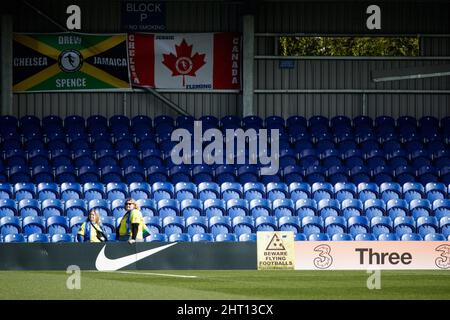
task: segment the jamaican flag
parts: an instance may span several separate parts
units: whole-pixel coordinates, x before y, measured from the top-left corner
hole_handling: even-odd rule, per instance
[[[126,34],[108,35],[97,35],[74,33],[53,33],[51,34],[14,34],[13,55],[13,92],[45,91],[100,90],[130,89],[128,65]]]

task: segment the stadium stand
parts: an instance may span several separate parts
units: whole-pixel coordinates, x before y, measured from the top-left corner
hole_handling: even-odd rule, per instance
[[[84,219],[90,209],[97,207],[112,234],[123,213],[123,200],[129,196],[137,199],[152,231],[147,241],[254,241],[255,232],[263,230],[286,230],[295,232],[297,240],[323,241],[376,240],[415,240],[436,241],[449,237],[450,206],[448,173],[450,162],[442,160],[448,155],[449,143],[443,121],[437,122],[430,118],[401,117],[396,120],[388,117],[327,118],[323,117],[291,117],[286,120],[278,117],[224,117],[220,121],[212,117],[201,117],[208,127],[223,130],[230,128],[278,128],[287,134],[283,143],[281,167],[274,180],[264,180],[261,174],[261,165],[191,165],[175,166],[163,156],[168,147],[157,135],[166,134],[177,128],[188,127],[194,119],[162,117],[153,120],[143,115],[133,118],[92,116],[86,119],[78,116],[59,117],[49,116],[40,120],[34,117],[15,118],[2,115],[0,124],[9,124],[17,129],[17,135],[2,134],[2,164],[5,168],[5,181],[0,183],[0,230],[5,242],[73,242],[74,219]],[[364,126],[366,135],[374,137],[370,148],[360,142],[364,139],[357,136]],[[436,126],[437,135],[431,137],[419,127],[432,123]],[[41,134],[33,136],[30,143],[28,124]],[[414,133],[415,138],[405,139],[404,132]],[[388,138],[382,128],[390,128]],[[327,135],[327,139],[318,139],[318,135]],[[309,134],[299,136],[297,130]]]

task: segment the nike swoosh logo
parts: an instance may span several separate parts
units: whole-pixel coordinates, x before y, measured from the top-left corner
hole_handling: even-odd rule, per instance
[[[170,247],[178,243],[176,242],[169,244],[152,249],[133,254],[123,257],[115,259],[111,259],[105,256],[105,252],[106,244],[102,249],[98,255],[96,261],[96,267],[98,271],[115,271],[133,263],[135,263],[147,257],[157,253]]]

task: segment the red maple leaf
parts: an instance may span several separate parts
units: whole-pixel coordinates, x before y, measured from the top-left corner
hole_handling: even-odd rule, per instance
[[[205,59],[205,54],[201,54],[195,53],[192,57],[192,45],[188,45],[184,38],[183,39],[180,45],[175,45],[176,53],[176,57],[173,53],[167,54],[163,54],[163,59],[162,63],[168,68],[172,71],[172,76],[183,76],[183,86],[185,86],[185,76],[196,76],[196,71],[206,64]]]

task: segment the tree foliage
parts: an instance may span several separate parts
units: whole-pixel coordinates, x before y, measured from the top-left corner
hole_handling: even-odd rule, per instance
[[[415,37],[280,37],[280,55],[285,56],[419,56],[419,40]]]

